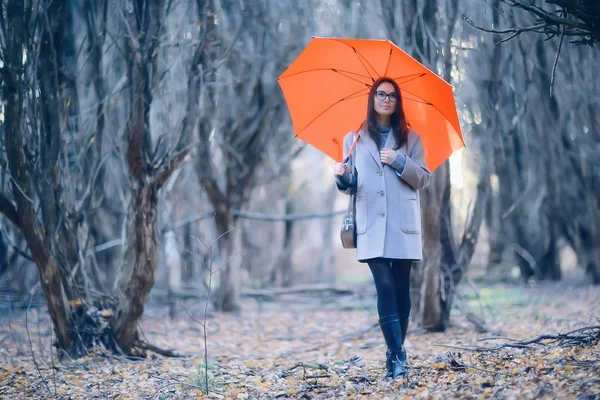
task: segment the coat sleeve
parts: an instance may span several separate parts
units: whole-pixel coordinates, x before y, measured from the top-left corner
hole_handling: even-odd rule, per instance
[[[415,136],[415,142],[405,159],[405,164],[402,173],[397,172],[397,175],[413,188],[413,189],[418,190],[425,188],[428,184],[431,176],[431,172],[428,169],[425,162],[425,154],[421,139],[419,135],[415,133],[410,133]]]
[[[337,187],[340,192],[346,194],[350,195],[352,193],[352,189],[356,187],[357,183],[354,174],[354,169],[347,171],[343,177],[335,177],[335,182]],[[342,158],[348,153],[353,141],[353,134],[348,134],[345,138],[343,144],[343,151]]]

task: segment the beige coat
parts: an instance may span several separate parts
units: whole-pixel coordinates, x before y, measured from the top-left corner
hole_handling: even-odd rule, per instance
[[[367,133],[362,132],[353,152],[355,166],[358,176],[356,203],[357,244],[356,257],[358,261],[378,257],[397,259],[405,259],[422,260],[421,217],[419,191],[428,184],[431,174],[424,161],[424,151],[420,137],[416,132],[411,130],[406,144],[397,150],[399,157],[407,156],[405,166],[401,174],[388,165],[382,166],[376,144]],[[348,151],[355,137],[352,131],[344,137],[344,156]],[[384,147],[393,149],[395,145],[394,135],[390,132]],[[350,189],[345,189],[343,193],[350,194]]]

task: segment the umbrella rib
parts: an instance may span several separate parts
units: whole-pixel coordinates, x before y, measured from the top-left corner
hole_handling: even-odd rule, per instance
[[[405,89],[406,88],[401,88],[401,91],[404,92],[408,93],[420,100],[422,101],[419,101],[415,100],[404,97],[405,100],[413,101],[418,102],[431,106],[435,109],[449,122],[449,118],[436,106],[432,103],[410,91]],[[401,82],[404,83],[409,82],[413,80],[418,79],[428,74],[424,73],[421,73],[411,79]],[[399,79],[402,77],[397,77],[399,78],[394,78],[394,80]]]
[[[422,102],[426,104],[430,104],[433,105],[432,103],[420,96],[408,90],[401,88],[401,90],[403,93],[405,92],[412,95],[418,99],[422,100]],[[408,99],[406,100],[410,100],[412,99]]]
[[[402,84],[418,79],[426,75],[425,73],[416,73],[418,74],[413,74],[399,77],[395,78],[393,78],[394,81],[398,80],[402,78],[406,78],[410,77],[411,78],[397,83],[400,84],[398,85]]]
[[[327,71],[332,71],[338,73],[344,72],[345,73],[369,79],[373,79],[369,76],[367,76],[352,72],[352,71],[341,70],[332,68],[314,68],[316,69],[305,70],[281,77],[280,77],[276,80],[279,80],[292,77],[298,75],[310,72]],[[348,76],[341,74],[344,76],[348,77],[348,78],[356,80],[355,78],[351,78]],[[364,82],[357,81],[364,84]]]
[[[391,56],[393,51],[391,44],[390,45],[390,49],[388,57],[384,74],[384,76],[387,76],[389,65],[391,60]]]
[[[305,126],[299,133],[295,134],[295,137],[299,137],[300,134],[304,131],[321,116],[338,104],[346,100],[351,99],[356,97],[360,97],[358,95],[366,89],[361,89],[361,90],[351,94],[341,99],[327,107],[318,114],[309,122],[308,122]]]
[[[403,92],[407,92],[412,95],[422,101],[420,101],[404,97],[404,100],[407,100],[421,103],[432,107],[438,111],[448,122],[450,121],[448,117],[435,105],[419,96],[418,96],[411,92],[406,90],[403,90]]]
[[[365,89],[360,90],[362,91],[356,92],[346,97],[339,101],[354,99],[360,97],[364,95],[368,95],[368,89],[370,90],[370,88]]]
[[[359,83],[368,87],[370,87],[368,84],[352,77],[344,74],[345,73],[352,73],[347,71],[341,71],[334,69],[331,70],[345,77]],[[360,75],[358,76],[363,76],[361,75]],[[341,72],[345,72],[343,73]]]
[[[365,65],[365,62],[369,65],[374,72],[376,72],[376,70],[368,61],[363,55],[358,52],[355,47],[341,40],[337,39],[335,40],[351,48],[354,52],[365,70],[373,82],[375,81],[374,77],[371,75],[369,71]]]

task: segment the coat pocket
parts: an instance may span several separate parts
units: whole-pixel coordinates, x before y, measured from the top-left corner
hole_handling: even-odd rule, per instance
[[[357,235],[365,234],[367,227],[368,217],[367,198],[366,193],[356,193],[356,223]]]
[[[421,229],[420,222],[420,211],[418,203],[416,198],[403,198],[401,206],[401,227],[402,231],[406,233],[415,234],[420,233]]]

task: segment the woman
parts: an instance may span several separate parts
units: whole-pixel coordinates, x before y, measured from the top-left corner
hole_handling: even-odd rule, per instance
[[[411,307],[409,294],[410,272],[413,260],[422,260],[420,200],[418,191],[428,184],[431,174],[425,163],[424,152],[420,136],[408,127],[402,104],[399,86],[391,79],[383,77],[374,82],[369,94],[367,117],[361,127],[359,136],[352,154],[354,170],[350,170],[348,164],[340,163],[335,166],[334,173],[338,189],[345,194],[356,192],[357,261],[369,264],[377,291],[377,305],[380,326],[388,349],[386,355],[387,377],[394,378],[407,375],[407,357],[403,345],[406,335]],[[344,156],[349,150],[356,137],[353,131],[344,137]]]

